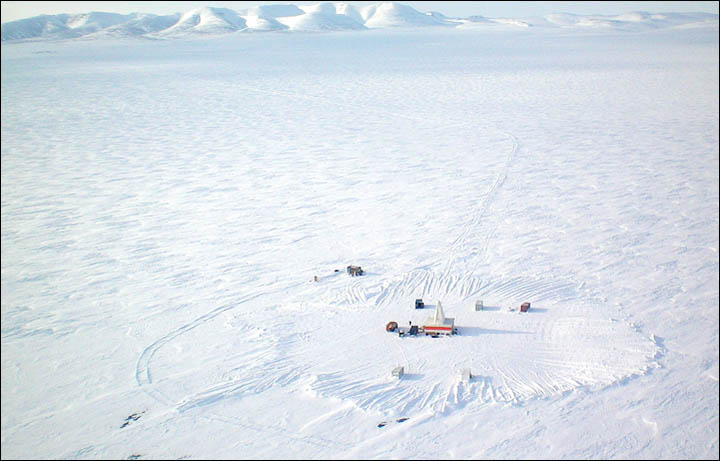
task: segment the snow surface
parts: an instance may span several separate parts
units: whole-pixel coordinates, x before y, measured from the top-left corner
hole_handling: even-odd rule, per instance
[[[638,32],[525,28],[444,27],[316,34],[236,34],[154,42],[116,39],[2,44],[2,279],[2,458],[48,459],[401,458],[405,459],[610,458],[677,459],[718,458],[718,28],[716,23]],[[385,331],[386,322],[422,324],[439,300],[461,334],[449,337],[402,337]],[[351,278],[343,271],[348,264],[362,265],[367,275]],[[401,380],[390,376],[396,366],[406,367]],[[255,10],[257,17],[275,18],[271,10]],[[474,374],[469,383],[460,378],[466,367]],[[414,299],[424,298],[426,309],[414,309]],[[517,312],[525,301],[533,303],[528,313]],[[191,23],[216,10],[200,10]]]

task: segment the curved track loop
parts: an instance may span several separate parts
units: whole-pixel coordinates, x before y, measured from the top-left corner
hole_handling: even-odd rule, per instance
[[[222,313],[233,309],[249,301],[264,295],[277,293],[290,287],[283,287],[273,291],[258,292],[244,296],[234,303],[218,307],[190,322],[177,328],[154,342],[144,349],[137,361],[135,375],[137,384],[156,400],[166,405],[172,405],[177,403],[157,389],[150,389],[152,382],[151,361],[158,350],[183,334],[213,319]],[[517,140],[511,133],[504,133],[513,140],[513,147],[503,170],[496,178],[489,192],[486,196],[478,212],[474,215],[472,220],[453,243],[450,250],[453,256],[459,251],[473,227],[479,222],[494,194],[505,180],[510,163],[516,155],[518,145]],[[329,100],[320,96],[287,92],[268,90],[252,87],[240,87],[246,91],[277,95],[293,99],[302,99],[314,101],[323,104],[350,107],[347,103]],[[403,113],[393,113],[387,110],[379,109],[388,119],[403,118],[421,122],[425,122],[421,118]],[[470,122],[461,122],[435,128],[435,130],[444,130],[461,126],[469,126]],[[356,290],[351,293],[351,299],[358,301],[365,300],[362,293]],[[451,257],[446,264],[446,274],[450,270],[452,262]],[[378,112],[378,108],[367,106],[363,108],[372,112]],[[379,299],[386,298],[386,293],[381,293]],[[391,287],[390,290],[397,290],[397,287]]]
[[[186,324],[179,327],[152,343],[144,349],[137,361],[135,376],[137,384],[145,390],[145,392],[156,400],[166,405],[174,405],[178,403],[167,396],[159,390],[151,388],[153,382],[151,370],[151,362],[157,351],[178,337],[213,319],[224,312],[231,310],[249,301],[268,294],[277,293],[292,287],[300,285],[296,283],[288,286],[284,286],[270,292],[260,292],[249,294],[239,299],[235,302],[218,307]]]
[[[378,378],[376,368],[360,365],[347,372],[327,373],[295,371],[321,353],[300,339],[278,357],[259,352],[251,365],[239,362],[235,369],[230,362],[227,380],[177,399],[154,388],[150,363],[159,350],[182,335],[243,304],[306,284],[301,282],[245,295],[233,303],[218,307],[165,335],[144,349],[136,363],[136,379],[138,386],[163,405],[174,406],[181,412],[207,405],[247,392],[259,393],[275,385],[283,386],[302,378],[311,378],[310,389],[319,396],[348,399],[361,409],[385,411],[389,401],[399,413],[421,410],[443,411],[464,406],[467,402],[508,402],[560,392],[585,384],[605,384],[639,372],[647,363],[645,357],[651,353],[638,338],[630,338],[627,343],[635,349],[625,353],[629,358],[614,364],[608,350],[583,350],[575,354],[576,341],[565,341],[567,333],[581,330],[589,334],[617,334],[622,327],[597,319],[576,323],[537,322],[534,328],[541,330],[533,336],[527,331],[503,331],[483,330],[484,341],[473,341],[469,338],[446,338],[402,344],[388,335],[378,342],[378,354],[387,356],[389,347],[395,352],[389,358],[408,365],[414,370],[428,370],[426,375],[417,375],[399,385],[397,381]],[[489,280],[459,272],[458,262],[472,241],[474,250],[473,259],[482,259],[495,232],[494,227],[483,233],[478,230],[508,177],[519,150],[519,140],[511,133],[489,125],[483,128],[504,134],[511,143],[503,164],[480,203],[443,255],[378,287],[356,280],[310,288],[318,303],[337,306],[373,305],[388,308],[399,305],[409,305],[406,301],[424,293],[464,300],[480,294],[490,294],[500,298],[524,298],[532,295],[533,301],[573,299],[578,297],[575,282],[516,277],[504,280]],[[462,342],[468,353],[465,361],[452,365],[458,367],[472,367],[476,378],[470,383],[458,382],[457,376],[433,372],[444,367],[435,358],[443,358],[442,348],[459,347],[454,341]],[[316,101],[325,104],[348,105],[311,95],[302,95],[251,88],[245,90]],[[353,357],[353,350],[346,350],[336,369],[343,369],[343,363],[363,363],[364,356]],[[516,350],[508,349],[502,337],[508,334],[523,335]],[[209,415],[215,419],[247,427],[247,422],[218,415]],[[477,130],[478,126],[465,122],[437,128],[442,129],[463,126]],[[323,447],[329,447],[326,440],[313,440],[303,437],[303,441]],[[411,116],[383,111],[388,118],[399,117],[418,120]],[[530,358],[524,353],[528,343],[534,352]],[[473,245],[482,242],[479,250]]]

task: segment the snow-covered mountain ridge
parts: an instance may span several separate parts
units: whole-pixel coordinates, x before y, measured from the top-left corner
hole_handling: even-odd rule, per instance
[[[346,3],[324,3],[296,6],[291,4],[259,6],[237,12],[226,8],[206,7],[196,8],[183,14],[159,15],[140,13],[123,14],[99,12],[75,14],[42,15],[2,24],[2,41],[71,39],[81,37],[97,38],[110,36],[162,38],[243,32],[276,31],[325,31],[437,26],[466,28],[489,27],[537,27],[591,29],[613,29],[630,31],[676,27],[692,27],[700,25],[718,25],[718,15],[707,13],[673,13],[653,14],[645,12],[633,12],[615,16],[593,15],[576,15],[565,13],[550,14],[539,18],[514,19],[473,16],[466,18],[449,18],[438,12],[420,12],[409,6],[394,2],[383,2],[359,8]]]

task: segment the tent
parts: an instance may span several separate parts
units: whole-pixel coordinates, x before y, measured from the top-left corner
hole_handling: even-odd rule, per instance
[[[423,328],[426,335],[431,334],[433,335],[440,334],[452,335],[454,331],[454,318],[445,318],[441,302],[438,301],[434,314],[427,319]]]

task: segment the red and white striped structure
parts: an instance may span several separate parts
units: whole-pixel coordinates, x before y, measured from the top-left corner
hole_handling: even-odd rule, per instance
[[[440,301],[438,301],[434,315],[428,318],[423,328],[426,335],[444,334],[449,335],[453,334],[454,328],[454,318],[446,318],[444,315],[443,309]]]

